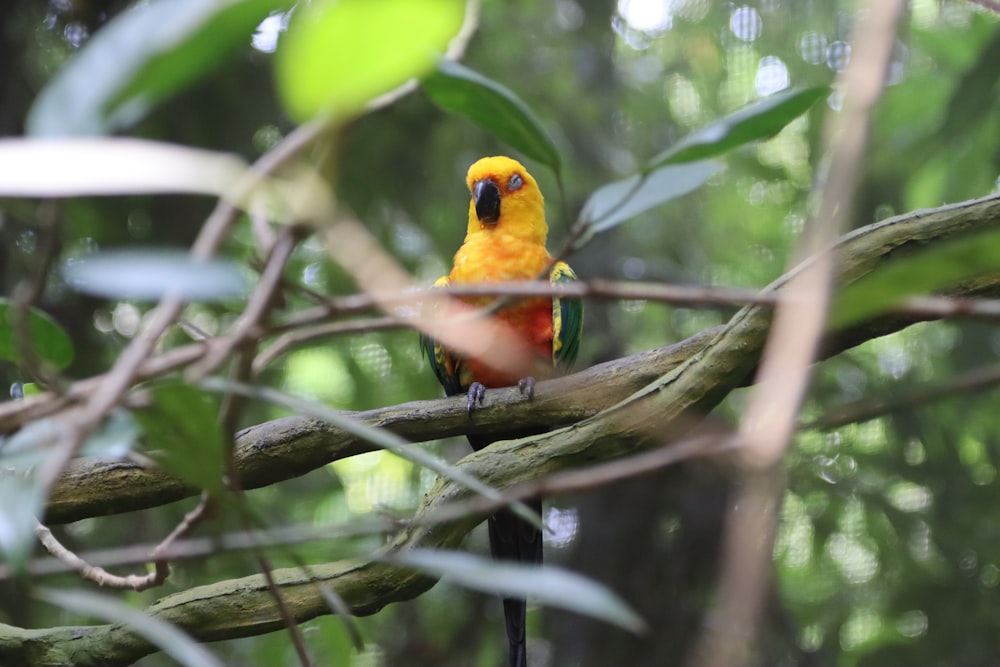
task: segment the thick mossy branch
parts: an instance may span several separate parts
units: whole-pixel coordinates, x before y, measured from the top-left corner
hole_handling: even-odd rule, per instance
[[[674,346],[613,362],[569,377],[540,384],[534,402],[520,400],[515,390],[491,393],[492,406],[469,420],[458,399],[414,403],[358,414],[361,419],[384,426],[415,441],[474,431],[501,430],[513,420],[521,424],[570,424],[537,437],[498,443],[466,457],[456,465],[493,486],[501,488],[667,443],[691,422],[682,417],[711,409],[733,389],[746,383],[756,366],[768,333],[770,310],[752,306],[741,310],[723,327],[716,327]],[[440,480],[418,509],[416,522],[396,536],[376,560],[359,564],[332,563],[273,572],[293,616],[301,621],[329,612],[317,584],[329,585],[357,615],[372,614],[389,603],[418,596],[434,582],[391,563],[392,554],[413,547],[455,547],[480,519],[472,516],[449,524],[422,527],[418,521],[446,505],[470,499],[471,493],[451,482]],[[929,245],[1000,226],[1000,198],[994,197],[890,219],[854,232],[835,245],[838,283],[851,283],[906,247]],[[281,621],[260,575],[190,589],[164,598],[148,608],[148,612],[174,623],[198,640],[208,641],[259,634],[281,628]],[[290,418],[256,426],[239,434],[239,469],[247,487],[261,486],[299,475],[329,461],[367,450],[369,446],[332,428],[309,420]],[[195,493],[166,475],[123,465],[82,462],[64,476],[48,509],[48,521],[63,521],[156,505]],[[30,631],[0,625],[0,664],[125,665],[156,649],[120,625]],[[825,347],[828,354],[902,327],[913,320],[885,318],[832,336]],[[970,281],[954,294],[1000,294],[1000,275]],[[787,275],[767,288],[779,290]]]
[[[726,326],[706,330],[680,343],[595,366],[575,375],[538,384],[534,400],[526,402],[515,389],[490,391],[488,406],[469,419],[459,398],[415,402],[353,414],[357,419],[385,428],[416,442],[469,433],[498,431],[510,424],[555,426],[579,423],[639,392],[656,393],[681,375],[686,377],[675,391],[692,393],[690,399],[668,407],[668,416],[695,407],[706,408],[752,377],[770,319],[769,308],[743,308]],[[133,463],[81,459],[74,462],[53,491],[46,512],[47,524],[67,523],[84,518],[154,507],[198,494],[198,490],[159,470],[147,469]],[[299,476],[333,461],[371,450],[371,444],[328,424],[300,417],[290,417],[250,427],[238,434],[235,457],[243,488],[253,489]],[[846,284],[864,275],[891,256],[911,247],[922,247],[1000,226],[1000,197],[992,197],[900,216],[851,232],[836,245],[839,284]],[[867,340],[903,328],[920,318],[884,317],[836,334],[826,341],[824,354],[829,356]],[[965,286],[958,294],[1000,294],[1000,278],[994,276]],[[788,279],[786,275],[769,287],[776,290]],[[692,374],[687,367],[696,361],[700,372]],[[658,421],[666,417],[655,410]]]
[[[344,413],[368,424],[383,427],[411,441],[418,442],[470,433],[498,431],[514,423],[526,426],[557,426],[576,422],[600,412],[679,365],[716,333],[712,328],[675,345],[643,352],[596,366],[574,375],[538,383],[533,399],[527,402],[516,388],[489,391],[486,405],[470,418],[466,411],[464,398],[417,401],[364,412]],[[286,417],[249,427],[236,435],[235,463],[244,489],[254,489],[300,476],[331,462],[375,449],[371,443],[328,423],[303,417]],[[111,462],[84,458],[75,460],[60,479],[49,500],[45,520],[47,524],[62,524],[90,517],[154,507],[199,494],[199,490],[161,470],[129,462]]]

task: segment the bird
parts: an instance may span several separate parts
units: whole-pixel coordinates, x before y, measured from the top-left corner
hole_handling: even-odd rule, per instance
[[[546,248],[548,230],[544,210],[544,199],[537,183],[521,163],[504,155],[480,158],[468,169],[466,181],[470,194],[466,238],[454,256],[452,272],[434,282],[435,287],[469,284],[535,280],[547,270],[552,285],[577,280],[576,274],[565,262],[555,261]],[[580,300],[555,297],[532,297],[508,301],[494,315],[495,321],[518,338],[534,354],[536,362],[560,369],[571,366],[578,354],[584,309]],[[490,365],[489,360],[462,356],[427,336],[421,336],[421,346],[447,396],[466,394],[469,415],[482,403],[488,388],[516,386],[531,399],[536,381]],[[539,529],[503,508],[487,520],[492,556],[496,559],[539,565],[542,560],[542,537]],[[511,667],[526,667],[526,601],[522,598],[503,597],[503,604]],[[534,427],[486,435],[467,435],[471,447],[477,451],[496,441],[534,436],[548,429]],[[489,305],[496,297],[466,297],[462,300],[477,306]],[[541,499],[532,499],[526,504],[541,515]]]

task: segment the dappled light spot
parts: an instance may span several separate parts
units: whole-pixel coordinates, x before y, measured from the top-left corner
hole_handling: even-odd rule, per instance
[[[253,35],[251,41],[253,48],[259,51],[267,53],[273,53],[277,49],[280,33],[284,31],[287,27],[288,21],[288,14],[272,14],[262,21]]]
[[[733,34],[739,39],[746,42],[752,42],[759,38],[762,32],[763,24],[761,17],[755,8],[747,6],[743,6],[734,10],[730,18],[729,27]]]
[[[894,484],[888,491],[886,495],[890,503],[898,509],[905,512],[921,512],[927,510],[932,504],[933,496],[928,488],[908,481],[902,481]]]
[[[781,522],[776,536],[774,550],[776,558],[780,558],[786,566],[794,568],[804,568],[810,565],[813,555],[813,549],[814,531],[812,522],[807,513],[805,504],[795,493],[787,492],[781,510]]]
[[[814,652],[822,648],[824,637],[823,627],[819,624],[809,624],[802,629],[798,643],[803,650],[810,652]]]
[[[668,0],[618,0],[618,11],[631,28],[647,33],[654,34],[670,29],[672,25],[671,4]]]
[[[643,278],[646,272],[646,263],[641,257],[627,257],[622,262],[622,273],[624,277],[630,280],[639,280]]]
[[[355,384],[349,369],[336,351],[326,348],[313,348],[294,351],[285,360],[285,373],[283,388],[287,391],[304,397],[318,399],[334,406],[343,406],[353,399],[355,392]]]
[[[112,320],[115,331],[126,338],[132,338],[138,331],[141,320],[141,316],[137,308],[132,303],[118,303],[114,309],[112,316]]]
[[[827,50],[826,59],[828,67],[834,71],[839,72],[846,68],[850,58],[851,52],[851,47],[847,42],[841,41],[831,43]]]
[[[783,61],[776,56],[766,56],[760,60],[755,80],[755,88],[758,93],[763,96],[769,95],[785,89],[791,84],[788,70]]]
[[[387,349],[380,343],[355,337],[351,342],[351,353],[355,361],[364,373],[375,379],[383,379],[389,376],[392,370],[392,360]]]
[[[675,119],[691,127],[703,121],[704,113],[701,97],[692,82],[687,78],[679,74],[671,74],[668,78],[665,86],[666,100]]]
[[[546,513],[545,522],[551,532],[542,533],[546,545],[557,548],[563,548],[569,546],[575,538],[578,532],[579,521],[577,511],[573,508],[567,508],[549,507]]]
[[[799,49],[800,54],[803,60],[808,63],[814,65],[825,64],[827,56],[827,40],[825,36],[815,31],[810,31],[803,34],[800,40]]]
[[[876,610],[862,607],[854,610],[840,629],[840,640],[842,648],[849,651],[857,648],[861,645],[873,640],[883,631],[884,621],[882,617]]]
[[[926,634],[928,627],[928,619],[926,613],[921,610],[912,610],[903,613],[897,621],[896,626],[897,631],[902,635],[909,638],[916,638]]]
[[[415,505],[418,491],[413,483],[413,464],[389,452],[378,451],[334,462],[330,464],[343,484],[347,508],[351,514],[365,514],[382,509],[389,510],[409,510]]]

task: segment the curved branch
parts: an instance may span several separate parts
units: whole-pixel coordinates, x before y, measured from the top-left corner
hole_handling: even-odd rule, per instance
[[[497,404],[468,420],[458,399],[412,403],[357,415],[415,439],[502,428],[515,418],[522,423],[574,423],[541,436],[498,443],[464,458],[457,466],[500,489],[563,470],[614,458],[673,440],[687,425],[684,415],[709,410],[734,388],[744,384],[756,366],[770,324],[770,311],[756,306],[742,309],[723,327],[712,328],[677,345],[616,361],[569,377],[541,384],[534,402],[519,401],[514,390],[492,394]],[[295,618],[303,621],[329,612],[317,584],[330,585],[356,615],[372,614],[391,602],[416,597],[434,582],[390,562],[392,554],[413,547],[455,547],[480,519],[467,516],[452,523],[423,526],[418,521],[449,504],[469,500],[470,491],[440,479],[419,508],[416,519],[374,559],[362,564],[332,563],[273,572]],[[889,219],[847,235],[834,248],[839,283],[854,281],[903,248],[945,241],[962,234],[996,228],[1000,221],[1000,196]],[[280,628],[281,621],[261,575],[195,588],[165,597],[146,611],[174,623],[200,641],[208,641],[259,634]],[[299,474],[337,457],[368,449],[330,427],[293,417],[250,428],[239,435],[239,467],[249,486],[271,483]],[[48,513],[64,520],[151,505],[188,494],[183,485],[161,474],[114,464],[87,463],[61,481]],[[78,665],[126,665],[155,649],[121,625],[27,631],[0,625],[0,663],[49,664],[68,660]],[[913,320],[879,319],[830,337],[828,354],[903,327]],[[962,294],[1000,294],[1000,274],[971,281],[955,290]],[[78,488],[86,478],[104,500]],[[785,275],[767,289],[778,290],[789,277]],[[103,484],[118,480],[110,489]]]
[[[735,387],[745,385],[755,369],[770,320],[770,308],[753,306],[740,310],[727,325],[705,330],[680,343],[602,364],[573,375],[539,383],[533,401],[525,402],[516,389],[491,391],[489,405],[468,419],[462,398],[415,402],[352,414],[369,424],[384,427],[412,441],[423,441],[469,433],[502,431],[509,424],[553,426],[573,425],[615,406],[637,392],[650,397],[662,396],[664,387],[675,384],[680,396],[647,404],[638,396],[601,417],[601,422],[631,421],[628,411],[647,412],[664,424],[689,409],[708,410]],[[51,494],[45,521],[52,524],[158,506],[197,494],[199,490],[159,470],[144,468],[137,464],[80,459],[72,463]],[[373,449],[367,442],[322,422],[290,416],[251,427],[236,435],[235,461],[244,489],[258,488],[299,476],[331,462]],[[890,257],[912,247],[920,247],[1000,226],[1000,196],[990,197],[895,217],[847,234],[834,247],[838,284],[855,281]],[[826,357],[876,337],[894,332],[928,316],[885,316],[830,336],[823,347]],[[1000,276],[990,276],[965,284],[954,293],[965,295],[1000,295]],[[767,292],[778,290],[799,267],[767,287]],[[638,424],[621,432],[634,434]]]

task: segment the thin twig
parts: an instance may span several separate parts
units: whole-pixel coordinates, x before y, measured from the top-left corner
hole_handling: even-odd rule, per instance
[[[621,300],[629,298],[653,302],[695,304],[701,307],[729,307],[737,302],[766,306],[791,299],[778,293],[766,293],[730,288],[712,288],[669,285],[619,283],[596,280],[586,284],[552,285],[530,282],[488,286],[465,286],[449,288],[455,295],[482,295],[509,294],[521,296],[579,296],[583,298]],[[312,325],[315,321],[328,318],[335,309],[323,307],[301,311],[263,330],[251,332],[255,336],[283,334],[259,354],[254,363],[253,374],[259,374],[278,357],[294,347],[316,339],[339,335],[406,328],[409,326],[393,317],[376,317]],[[985,321],[1000,321],[1000,299],[925,296],[908,298],[903,304],[888,310],[890,314],[919,321],[946,318],[964,318]],[[63,396],[47,394],[14,402],[0,403],[0,432],[9,432],[24,423],[49,416],[88,396],[106,376],[98,375],[75,383],[67,387]],[[203,342],[175,348],[146,360],[135,374],[138,381],[163,375],[197,362],[205,355]],[[369,295],[359,294],[334,300],[346,304],[342,312],[360,312],[371,308],[373,301]],[[398,294],[399,300],[418,298],[422,292]],[[389,302],[397,297],[385,296]]]
[[[43,547],[54,557],[69,569],[79,573],[83,579],[111,588],[131,590],[139,592],[162,585],[169,576],[170,572],[168,559],[163,555],[174,541],[189,533],[202,519],[208,505],[208,497],[203,495],[202,500],[161,543],[153,549],[151,557],[144,559],[147,563],[151,559],[154,563],[154,571],[144,575],[129,575],[123,576],[111,574],[101,567],[88,562],[64,546],[54,535],[49,528],[36,520],[35,525],[35,533]]]
[[[399,526],[397,521],[364,518],[344,524],[306,525],[285,526],[249,533],[242,531],[208,537],[186,538],[181,537],[156,544],[138,544],[91,551],[79,554],[80,560],[104,568],[147,564],[150,560],[150,554],[159,549],[158,557],[174,562],[199,558],[213,554],[292,546],[313,542],[328,542],[333,539],[366,536],[383,536]],[[76,567],[61,559],[38,557],[25,564],[25,571],[32,576],[44,576],[74,571]],[[5,563],[0,563],[0,581],[8,580],[19,575]]]
[[[961,395],[995,387],[1000,384],[1000,365],[995,364],[985,368],[976,369],[939,384],[930,384],[897,391],[875,398],[868,398],[838,406],[827,411],[817,419],[799,425],[799,430],[829,430],[874,419],[900,410],[917,408],[935,402],[955,398]]]
[[[43,547],[54,557],[64,564],[71,570],[78,572],[83,579],[111,588],[140,591],[155,586],[160,585],[167,576],[158,565],[155,571],[142,576],[138,575],[121,576],[112,574],[100,567],[89,564],[59,542],[48,527],[36,521],[35,528],[36,535]]]
[[[786,291],[768,292],[754,289],[609,280],[596,278],[591,280],[557,284],[535,281],[456,285],[431,290],[422,288],[387,292],[379,294],[361,293],[349,296],[328,298],[323,304],[299,311],[278,322],[266,333],[277,333],[294,329],[333,317],[370,311],[380,304],[400,306],[418,304],[429,293],[436,296],[443,293],[453,296],[484,296],[555,297],[606,300],[635,300],[699,308],[724,308],[748,305],[773,306],[782,303],[800,304],[806,300],[805,296],[790,294]],[[995,322],[1000,321],[1000,299],[939,296],[913,296],[885,311],[894,315],[920,317],[924,319],[958,317]]]
[[[255,339],[255,333],[261,326],[274,306],[282,281],[284,270],[297,245],[299,234],[291,228],[286,227],[274,246],[252,296],[232,332],[209,342],[208,350],[203,359],[188,372],[188,381],[195,382],[213,372],[238,347]]]

